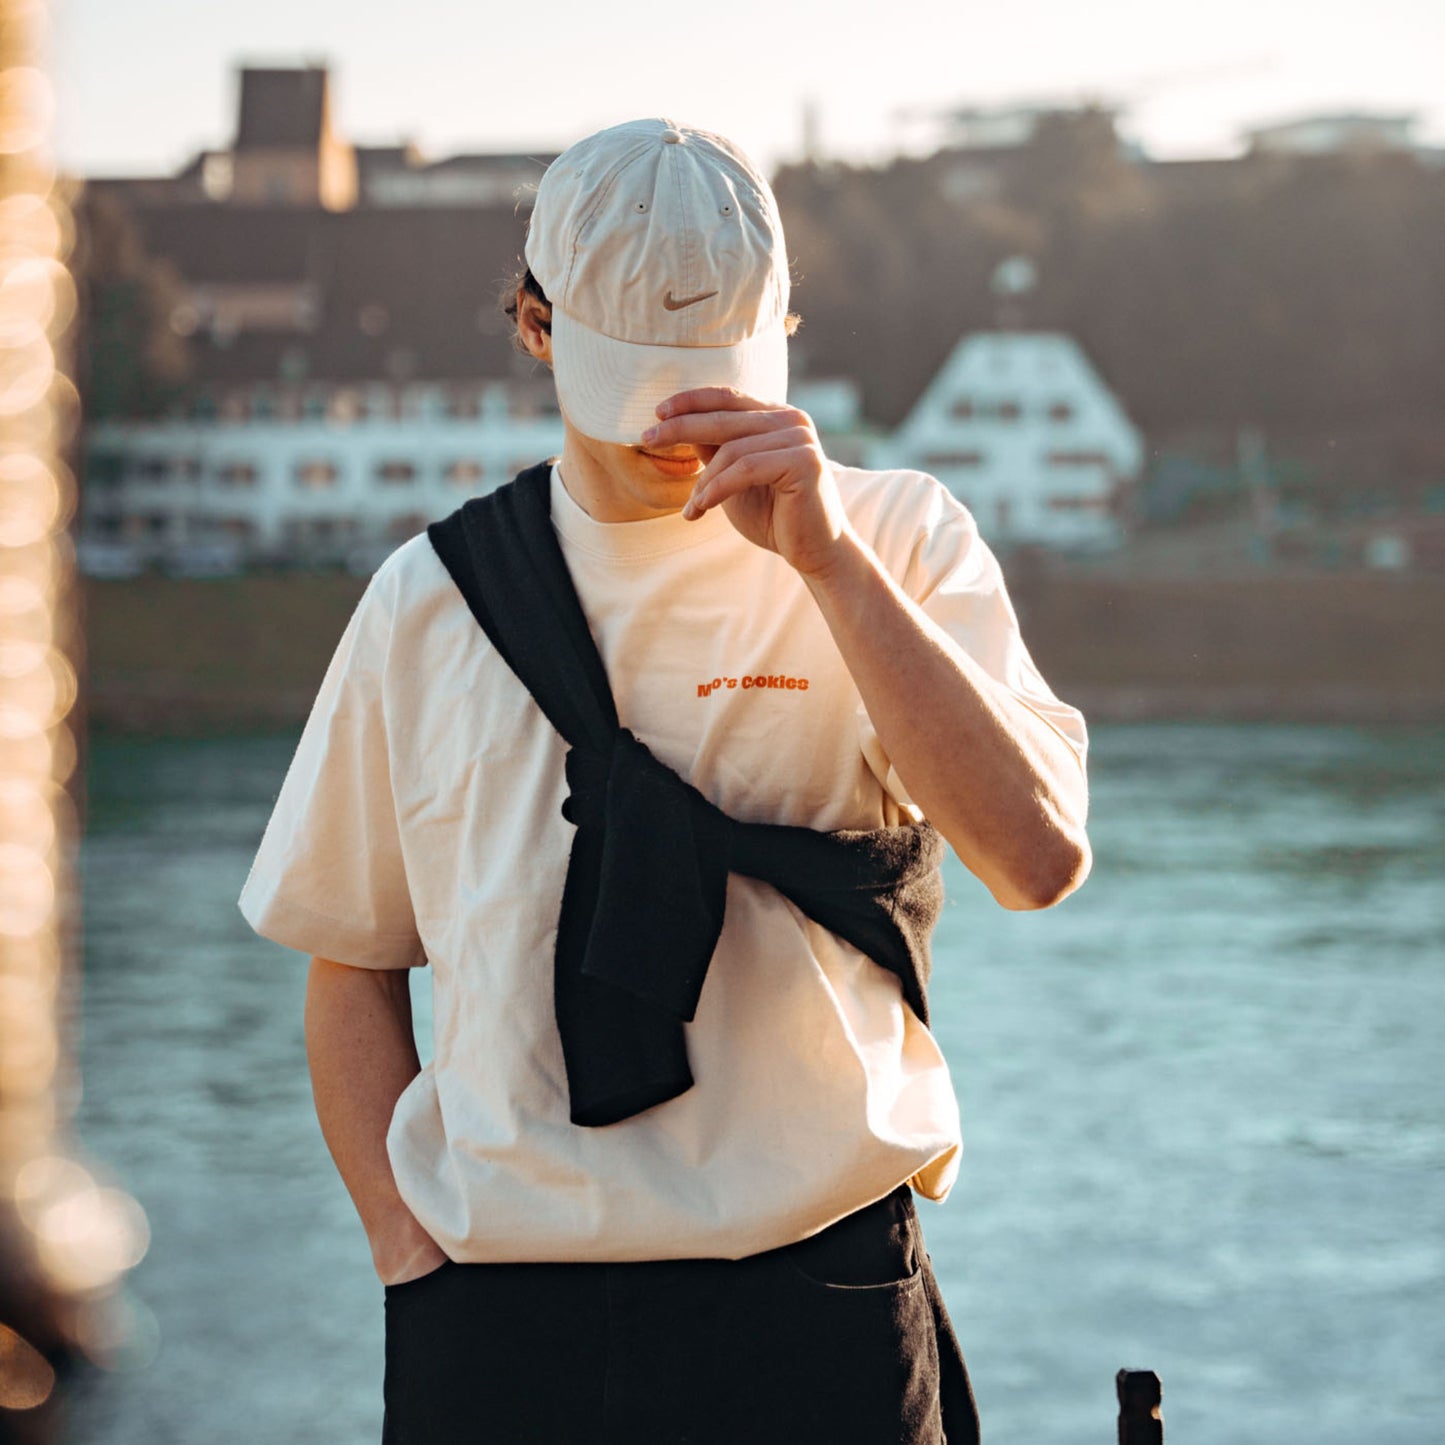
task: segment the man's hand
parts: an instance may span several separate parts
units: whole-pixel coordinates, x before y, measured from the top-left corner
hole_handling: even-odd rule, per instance
[[[414,1038],[406,970],[361,969],[314,955],[309,973],[305,1015],[305,1034],[318,1122],[365,1229],[377,1275],[384,1284],[399,1284],[435,1269],[448,1258],[415,1219],[396,1188],[385,1140],[398,1097],[421,1069]]]
[[[428,1274],[448,1261],[448,1257],[422,1228],[410,1211],[403,1208],[392,1221],[374,1231],[370,1240],[374,1264],[378,1277],[384,1285],[401,1284]]]
[[[775,552],[805,576],[822,573],[833,564],[841,541],[850,533],[848,521],[811,419],[797,408],[763,402],[728,388],[700,388],[673,395],[658,406],[659,423],[644,433],[644,443],[661,448],[685,444],[693,446],[707,463],[682,514],[692,520],[719,504],[736,529],[753,544]]]

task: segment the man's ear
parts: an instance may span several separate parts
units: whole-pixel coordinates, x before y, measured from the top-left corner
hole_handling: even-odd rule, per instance
[[[534,357],[550,366],[552,359],[550,330],[551,308],[519,286],[517,300],[517,331],[523,346]]]

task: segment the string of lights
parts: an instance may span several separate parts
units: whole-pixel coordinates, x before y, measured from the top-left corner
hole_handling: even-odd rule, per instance
[[[38,1413],[57,1389],[56,1363],[84,1357],[103,1365],[116,1360],[130,1332],[121,1278],[143,1255],[149,1236],[140,1206],[77,1159],[68,1144],[69,1123],[80,1091],[72,1053],[81,918],[73,865],[79,830],[69,787],[77,766],[77,630],[73,552],[67,531],[77,501],[74,478],[66,463],[80,422],[78,393],[66,370],[66,344],[77,313],[76,289],[66,261],[72,246],[70,210],[49,149],[54,96],[42,64],[49,0],[0,0],[0,1291],[0,1437],[20,1414]]]

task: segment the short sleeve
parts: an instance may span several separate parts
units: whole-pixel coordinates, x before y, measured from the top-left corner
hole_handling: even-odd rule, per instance
[[[902,474],[914,485],[898,510],[912,514],[912,525],[902,530],[895,515],[893,526],[884,526],[880,556],[911,598],[991,676],[1060,735],[1084,769],[1089,738],[1082,712],[1058,698],[1035,666],[1025,644],[997,559],[979,533],[972,515],[938,481],[920,474]],[[898,804],[915,816],[921,816],[885,753],[865,709],[860,708],[858,718],[861,748],[873,772]]]
[[[383,969],[417,966],[426,961],[408,889],[391,780],[383,686],[392,629],[382,570],[375,575],[349,621],[332,658],[284,780],[238,903],[243,916],[259,934],[287,947],[354,966]]]

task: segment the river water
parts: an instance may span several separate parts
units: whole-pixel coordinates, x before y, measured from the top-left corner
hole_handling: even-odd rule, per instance
[[[1445,731],[1139,724],[1095,729],[1092,765],[1095,872],[1081,892],[1046,914],[1006,914],[955,864],[935,950],[934,1017],[963,1105],[967,1146],[961,1180],[944,1206],[920,1206],[926,1234],[971,1367],[990,1445],[1082,1445],[1114,1439],[1113,1373],[1122,1365],[1156,1368],[1164,1380],[1167,1437],[1178,1445],[1418,1445],[1445,1439],[1445,1148],[1441,1041],[1445,992]],[[75,1399],[68,1439],[88,1445],[358,1445],[380,1438],[381,1301],[362,1236],[312,1117],[300,1026],[305,960],[251,935],[234,904],[296,736],[188,741],[95,741],[90,759],[90,829],[82,854],[86,929],[80,1139],[144,1204],[153,1240],[129,1287],[140,1324],[128,1369],[100,1378]],[[416,971],[417,1013],[427,1018],[426,971]]]

